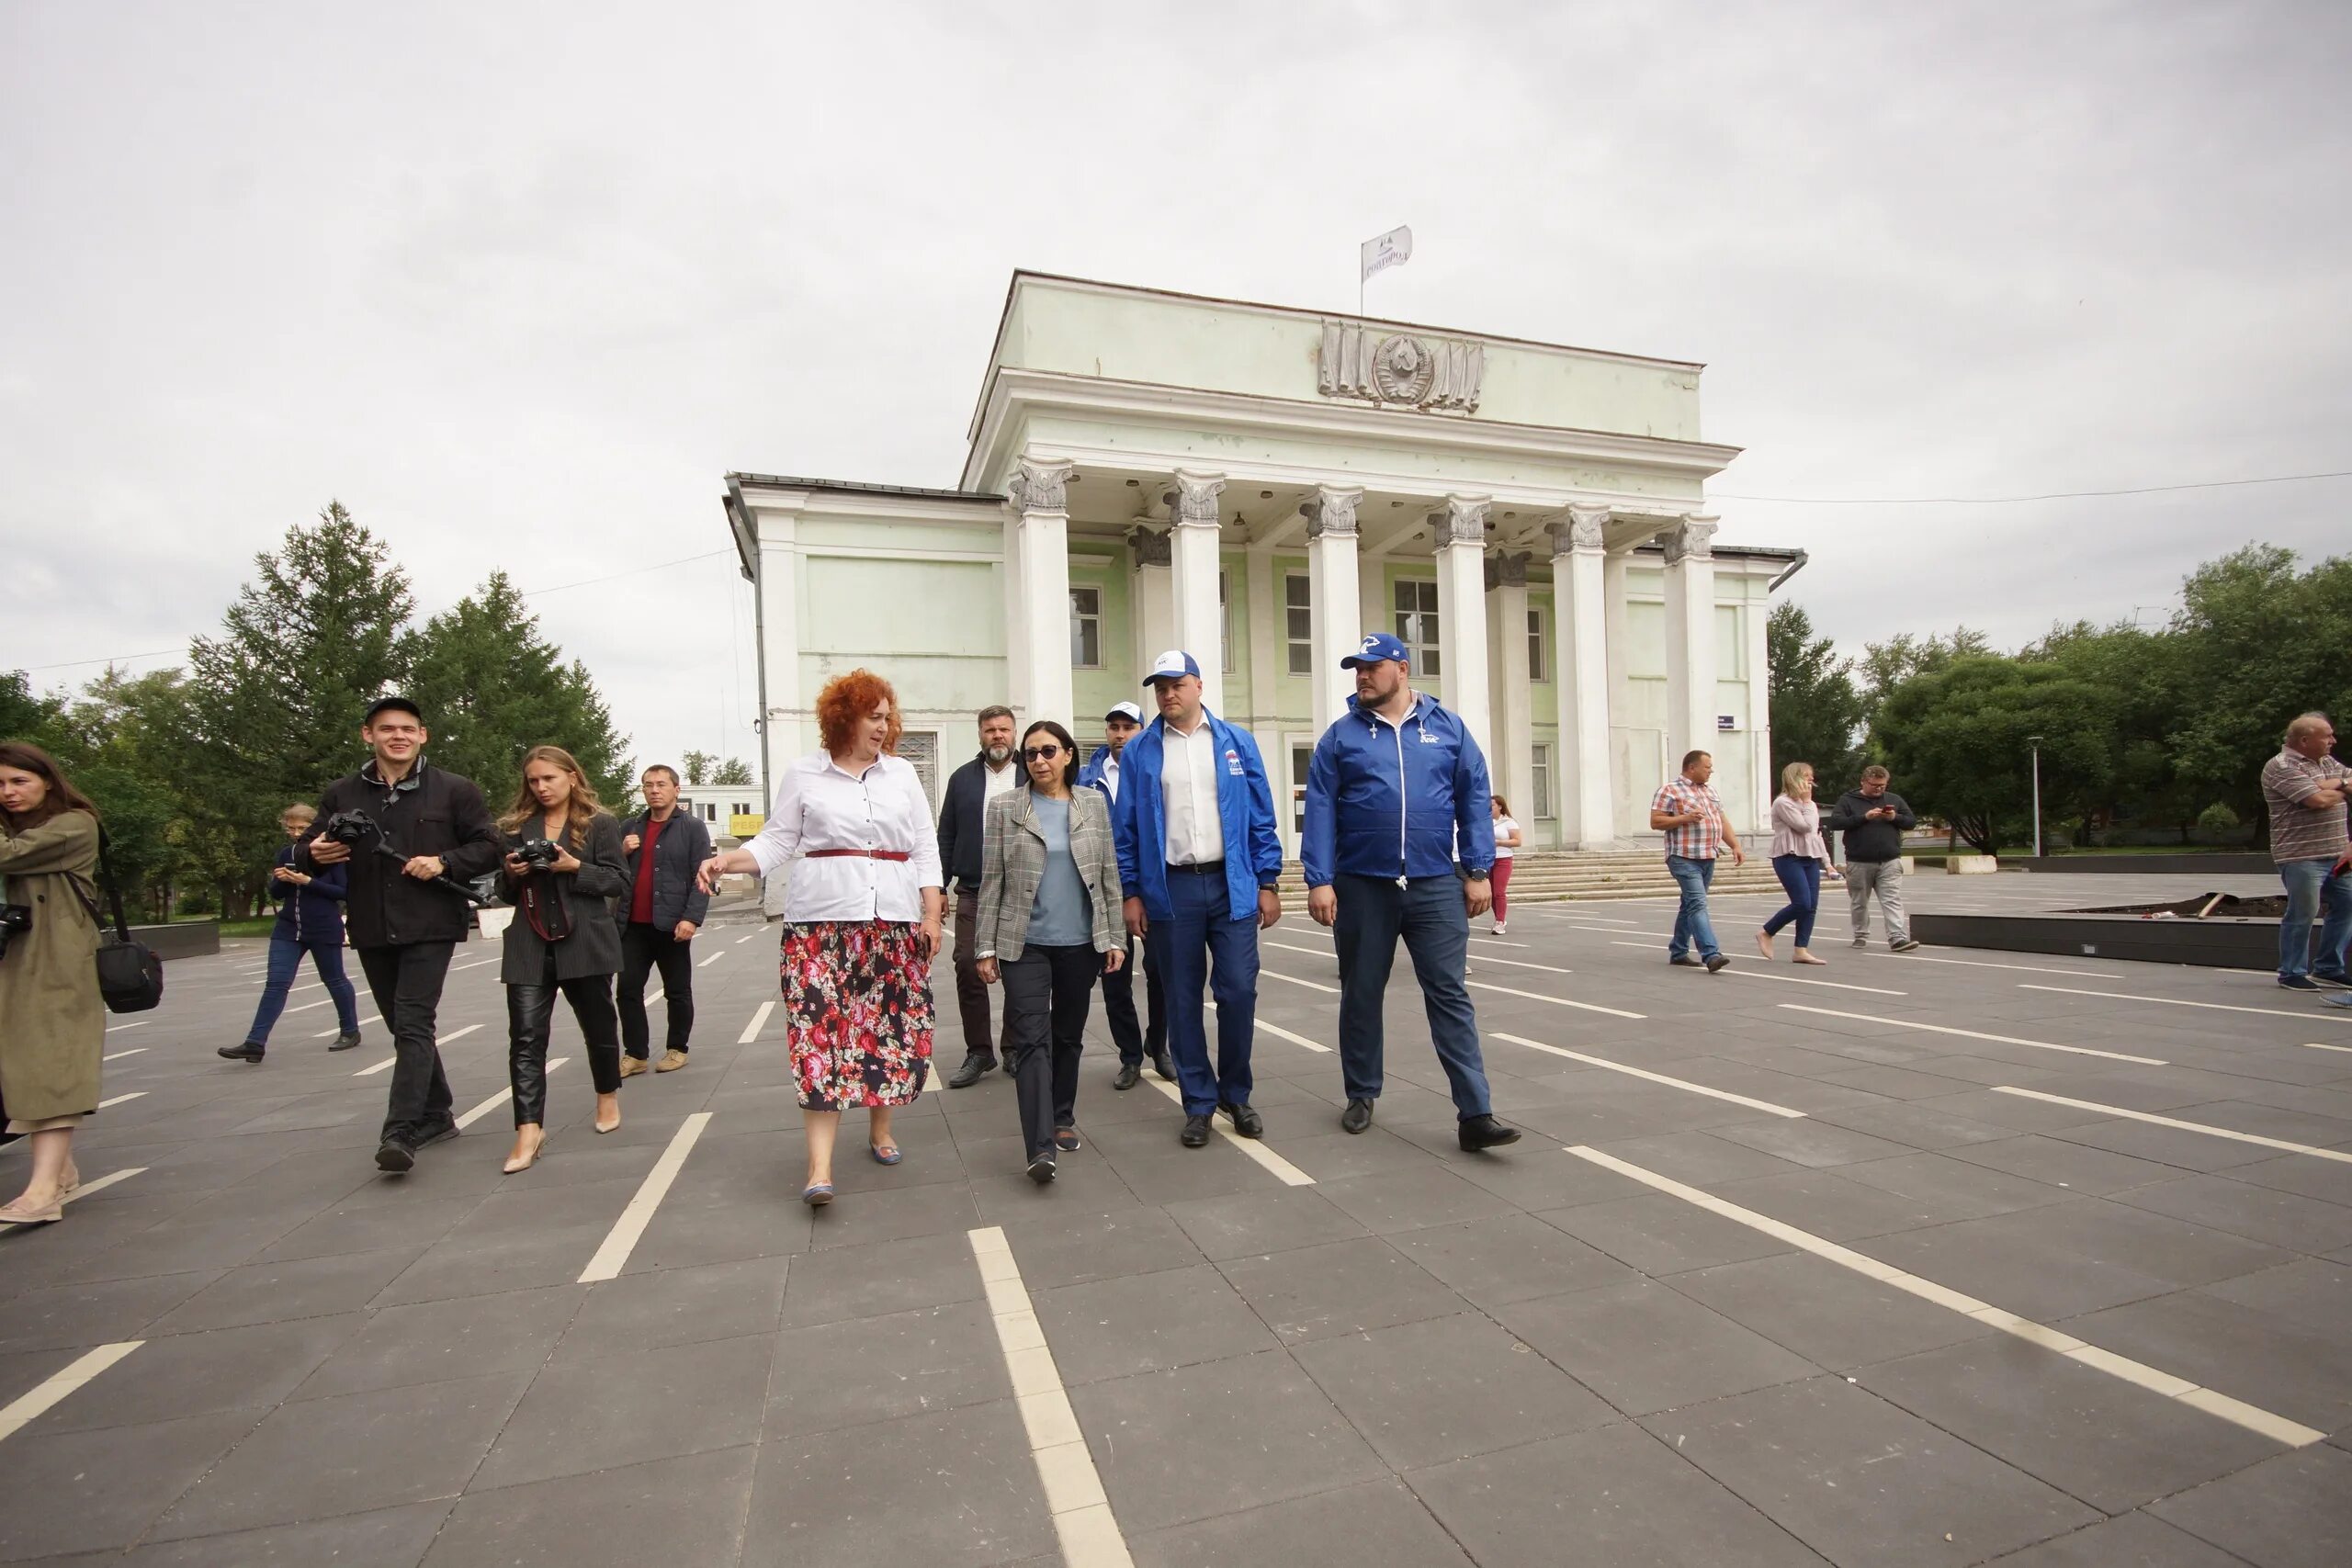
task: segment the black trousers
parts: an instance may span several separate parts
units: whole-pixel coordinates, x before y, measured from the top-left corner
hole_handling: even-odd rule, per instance
[[[1106,972],[1100,976],[1107,1023],[1123,1065],[1141,1066],[1147,1053],[1157,1058],[1165,1048],[1166,1023],[1163,992],[1159,972],[1147,964],[1142,965],[1146,983],[1146,1017],[1139,1028],[1134,998],[1134,981],[1138,964],[1139,944],[1131,935],[1127,938],[1124,967],[1115,972]]]
[[[544,1124],[547,1061],[553,1009],[559,991],[569,1004],[581,1029],[595,1092],[616,1093],[620,1088],[618,1030],[609,975],[588,976],[558,982],[553,977],[553,952],[549,946],[547,983],[507,986],[510,1032],[510,1077],[515,1125]]]
[[[967,1055],[995,1057],[999,1051],[989,1028],[990,988],[979,978],[976,955],[978,891],[968,887],[956,893],[955,928],[952,955],[960,1023]],[[1009,1032],[1004,1038],[1004,1050],[1009,1055],[1011,1045]]]
[[[382,1134],[387,1139],[412,1134],[426,1124],[449,1119],[453,1098],[436,1045],[437,1006],[456,944],[450,942],[427,942],[401,945],[358,948],[358,959],[379,1015],[391,1030],[395,1053]]]
[[[667,1013],[667,1050],[686,1054],[695,1016],[692,980],[694,970],[691,942],[677,942],[670,931],[650,924],[632,922],[622,928],[622,965],[617,983],[617,1006],[623,1046],[628,1055],[643,1061],[650,1054],[650,1025],[644,997],[648,974],[657,966],[662,976]]]
[[[1090,945],[1049,946],[1029,944],[1019,958],[999,964],[1005,994],[1006,1048],[1012,1062],[1025,1150],[1032,1156],[1051,1147],[1056,1128],[1073,1126],[1080,1061],[1094,982],[1103,957]]]

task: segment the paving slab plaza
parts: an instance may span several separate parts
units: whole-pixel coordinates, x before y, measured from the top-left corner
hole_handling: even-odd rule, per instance
[[[863,1117],[846,1118],[837,1203],[816,1214],[797,1201],[805,1156],[777,1020],[773,930],[722,921],[700,937],[692,1066],[628,1082],[621,1131],[599,1137],[576,1031],[559,1009],[548,1157],[509,1179],[503,998],[491,946],[462,948],[440,1021],[458,1107],[481,1116],[401,1179],[373,1170],[387,1036],[329,1056],[333,1012],[306,980],[260,1067],[225,1062],[260,985],[258,944],[170,966],[166,1004],[109,1033],[106,1106],[77,1145],[85,1186],[60,1225],[0,1237],[0,1561],[154,1565],[883,1564],[1703,1564],[2331,1565],[2352,1559],[2352,1020],[2254,975],[1948,949],[1855,952],[1833,886],[1811,970],[1756,959],[1759,897],[1717,903],[1733,968],[1717,977],[1664,964],[1665,904],[1521,905],[1503,941],[1474,941],[1472,976],[1498,1111],[1528,1132],[1515,1149],[1464,1156],[1404,965],[1390,992],[1388,1085],[1369,1134],[1341,1134],[1329,938],[1295,915],[1266,935],[1256,1064],[1266,1139],[1180,1148],[1178,1109],[1156,1079],[1121,1094],[1097,1008],[1077,1111],[1086,1146],[1044,1190],[1023,1179],[1011,1080],[926,1093],[899,1121],[902,1166],[865,1159]],[[1919,876],[1914,906],[2051,902],[2052,878]],[[2198,891],[2161,878],[2066,877],[2070,903]],[[944,965],[940,1060],[961,1056]]]

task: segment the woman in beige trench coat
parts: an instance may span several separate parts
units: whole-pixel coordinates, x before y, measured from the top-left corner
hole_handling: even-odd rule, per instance
[[[0,1224],[41,1224],[60,1219],[63,1199],[79,1184],[71,1148],[74,1128],[98,1102],[106,1019],[94,964],[100,932],[90,905],[95,897],[100,833],[95,807],[66,782],[53,759],[39,748],[20,741],[0,741],[0,904],[13,912],[6,953],[0,957],[0,1099],[7,1106],[7,1132],[30,1135],[31,1173],[22,1194],[0,1208]]]

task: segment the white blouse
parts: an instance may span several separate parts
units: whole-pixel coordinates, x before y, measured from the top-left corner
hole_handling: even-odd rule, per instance
[[[923,919],[922,890],[944,886],[931,806],[912,765],[899,757],[883,755],[860,773],[851,773],[823,750],[797,760],[786,769],[765,826],[746,847],[765,876],[790,863],[782,919],[794,922],[878,920],[912,923]],[[812,851],[874,850],[907,852],[908,860],[877,860],[864,855],[808,858]]]

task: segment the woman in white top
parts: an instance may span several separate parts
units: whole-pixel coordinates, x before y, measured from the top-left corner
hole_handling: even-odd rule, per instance
[[[1797,929],[1792,961],[1802,965],[1825,964],[1808,950],[1817,910],[1822,873],[1829,856],[1820,829],[1820,811],[1814,798],[1814,773],[1809,763],[1791,762],[1782,770],[1782,790],[1770,806],[1772,865],[1790,900],[1759,929],[1757,941],[1763,957],[1773,957],[1772,936],[1792,921]]]
[[[1498,794],[1491,797],[1491,812],[1497,855],[1491,872],[1493,935],[1499,937],[1507,933],[1507,890],[1511,873],[1513,852],[1522,844],[1523,837],[1521,828],[1510,815],[1507,801]]]
[[[903,1157],[890,1133],[892,1109],[915,1100],[924,1084],[933,1050],[933,1012],[928,971],[943,940],[944,877],[930,804],[912,765],[891,753],[902,728],[895,693],[887,682],[862,668],[828,682],[815,705],[824,750],[797,761],[786,770],[763,830],[745,847],[713,856],[701,867],[700,885],[710,892],[724,874],[793,868],[786,893],[780,964],[787,1043],[807,1133],[808,1166],[803,1201],[820,1207],[833,1198],[831,1162],[841,1111],[855,1106],[869,1111],[869,1153],[876,1162],[894,1166]]]

